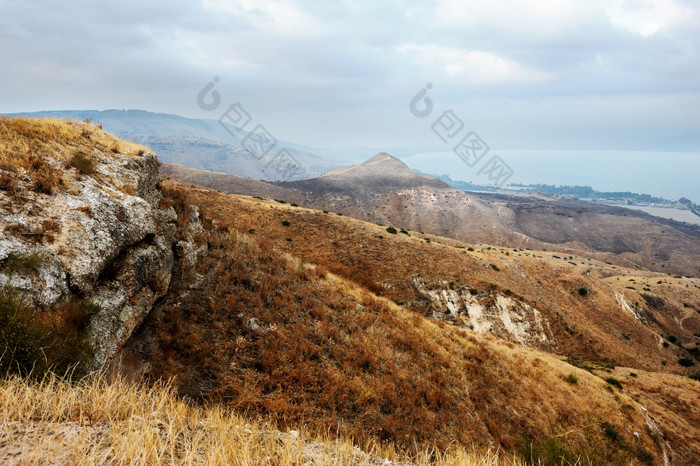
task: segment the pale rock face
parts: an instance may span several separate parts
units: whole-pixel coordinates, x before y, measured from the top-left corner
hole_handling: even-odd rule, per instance
[[[176,258],[173,250],[185,251],[180,258],[191,267],[206,251],[206,242],[195,246],[194,239],[204,233],[197,209],[190,209],[186,232],[178,233],[174,208],[161,209],[159,205],[161,195],[158,186],[158,161],[153,153],[138,156],[115,154],[100,154],[94,176],[79,176],[68,168],[63,178],[69,180],[69,188],[49,195],[24,190],[17,199],[0,190],[0,287],[8,283],[39,309],[50,311],[51,307],[74,296],[91,300],[100,310],[90,318],[89,327],[94,354],[91,368],[97,369],[106,365],[148,314],[157,299],[165,294],[169,287]],[[32,271],[20,270],[10,274],[2,265],[13,254],[37,254],[42,257],[40,269]],[[48,237],[37,234],[48,221],[56,225]]]
[[[416,288],[429,302],[432,309],[432,318],[450,321],[459,326],[481,333],[490,333],[502,338],[525,346],[536,347],[543,347],[551,338],[551,332],[547,319],[536,309],[527,304],[506,296],[498,294],[491,296],[472,295],[467,287],[461,287],[454,289],[446,281],[430,282],[416,278],[412,281]]]

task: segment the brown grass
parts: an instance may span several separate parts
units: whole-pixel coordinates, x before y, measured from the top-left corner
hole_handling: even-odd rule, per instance
[[[175,379],[179,393],[199,400],[224,403],[239,410],[271,418],[281,426],[305,425],[311,433],[335,432],[363,443],[378,439],[412,451],[433,447],[443,451],[453,445],[486,447],[493,444],[512,452],[521,450],[524,443],[560,439],[569,450],[593,462],[624,463],[634,458],[638,448],[658,456],[654,442],[645,434],[637,441],[632,431],[644,432],[643,417],[638,409],[622,421],[621,404],[635,404],[624,394],[611,394],[601,379],[547,355],[495,339],[432,321],[375,296],[361,286],[284,253],[280,246],[260,237],[258,229],[254,235],[213,227],[212,220],[220,225],[223,218],[206,220],[210,255],[194,270],[186,271],[127,350],[121,363],[131,371],[148,362],[147,375]],[[205,204],[188,190],[179,187],[165,192],[170,204],[180,207],[192,201],[208,212]],[[608,422],[620,434],[614,442],[604,435],[603,422]],[[565,380],[573,372],[579,379],[575,386]],[[268,206],[260,205],[261,215]]]
[[[683,374],[683,368],[674,363],[680,357],[669,348],[658,348],[656,333],[682,335],[691,340],[694,332],[700,332],[700,314],[682,309],[682,302],[699,302],[700,292],[688,282],[700,285],[700,280],[678,280],[649,273],[639,279],[669,303],[665,312],[651,309],[637,292],[626,289],[624,280],[631,271],[584,258],[573,257],[582,266],[573,266],[550,252],[507,250],[493,247],[476,247],[474,251],[467,251],[468,244],[432,235],[390,235],[381,226],[317,211],[243,196],[222,194],[170,180],[164,186],[187,191],[189,202],[198,205],[204,215],[216,221],[217,225],[264,240],[299,259],[319,266],[356,283],[375,293],[421,314],[430,315],[432,311],[411,281],[416,278],[463,290],[477,289],[487,300],[510,289],[511,296],[537,309],[549,322],[554,339],[539,344],[538,348],[560,354],[651,370],[672,370]],[[637,302],[649,311],[643,326],[630,313],[622,310],[615,297],[615,292],[623,292],[631,304]],[[583,286],[589,291],[583,298],[578,291]],[[669,284],[656,285],[660,277]],[[684,318],[684,329],[679,328],[679,320]],[[282,220],[290,221],[290,226],[282,226]],[[663,361],[673,361],[672,365],[663,366]],[[432,238],[429,244],[422,237]]]

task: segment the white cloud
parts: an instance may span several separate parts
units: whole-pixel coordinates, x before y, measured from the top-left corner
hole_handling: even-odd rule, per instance
[[[540,81],[551,78],[550,74],[518,63],[488,51],[468,50],[458,48],[442,47],[434,44],[424,45],[407,44],[398,48],[398,51],[410,57],[426,69],[442,69],[447,76],[458,76],[474,83],[507,83]]]
[[[606,12],[612,24],[619,28],[647,37],[672,26],[692,14],[692,10],[672,0],[607,0]]]

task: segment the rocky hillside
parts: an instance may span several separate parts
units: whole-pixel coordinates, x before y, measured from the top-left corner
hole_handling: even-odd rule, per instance
[[[172,208],[160,208],[161,196],[158,185],[158,163],[156,155],[146,149],[112,137],[96,126],[85,122],[1,118],[0,124],[0,285],[21,294],[24,304],[43,313],[44,320],[79,319],[86,333],[87,349],[85,364],[94,369],[104,366],[147,315],[155,302],[167,292],[175,265],[174,251],[181,253],[181,259],[203,252],[201,247],[194,245],[196,234],[196,210],[192,213],[195,221],[188,231],[177,231],[177,216]]]

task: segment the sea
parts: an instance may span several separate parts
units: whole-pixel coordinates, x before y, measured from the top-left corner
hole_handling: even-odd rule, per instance
[[[700,205],[700,152],[607,151],[603,150],[502,150],[489,152],[470,167],[454,152],[423,152],[401,158],[408,166],[426,173],[440,175],[445,174],[456,180],[467,181],[479,184],[492,184],[488,176],[488,164],[496,154],[512,172],[506,183],[592,186],[596,191],[626,191],[677,200],[683,196]]]

